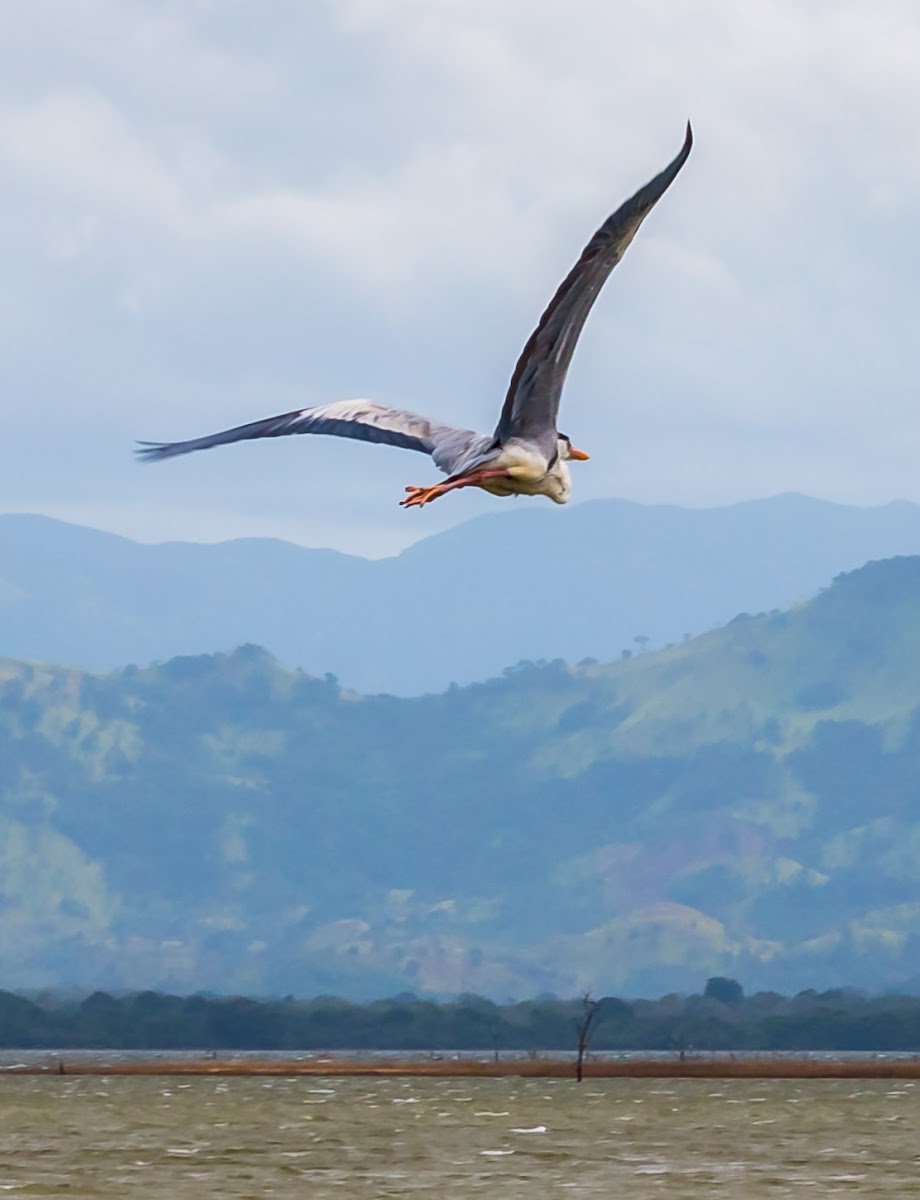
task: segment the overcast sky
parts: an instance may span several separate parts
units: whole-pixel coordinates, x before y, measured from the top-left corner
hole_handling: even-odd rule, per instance
[[[574,466],[575,500],[608,496],[700,506],[795,490],[859,505],[920,498],[920,413],[917,384],[920,174],[920,7],[912,0],[177,0],[32,0],[0,6],[0,340],[0,511],[36,511],[151,540],[265,535],[379,555],[477,513],[522,503],[459,492],[420,512],[397,508],[404,486],[438,478],[427,459],[408,452],[310,437],[251,443],[142,468],[130,457],[134,438],[176,440],[313,403],[364,395],[490,431],[518,354],[546,302],[600,221],[676,154],[689,116],[697,139],[691,158],[612,276],[584,331],[564,395],[560,425],[592,458]]]

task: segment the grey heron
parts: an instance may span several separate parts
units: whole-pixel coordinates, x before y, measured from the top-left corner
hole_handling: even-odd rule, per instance
[[[195,439],[170,443],[142,443],[136,452],[142,460],[155,461],[242,440],[298,434],[324,434],[395,446],[427,453],[448,479],[427,487],[408,486],[402,507],[420,507],[454,489],[476,486],[496,495],[543,495],[562,505],[572,493],[568,461],[586,460],[589,455],[573,446],[569,438],[557,431],[557,414],[564,383],[579,335],[602,286],[632,240],[643,220],[673,181],[691,152],[692,134],[689,122],[682,148],[669,165],[614,212],[598,229],[550,302],[517,361],[495,432],[487,435],[441,423],[416,414],[364,400],[339,401],[271,417]]]

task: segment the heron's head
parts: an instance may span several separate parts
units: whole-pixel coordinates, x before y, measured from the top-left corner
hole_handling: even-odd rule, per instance
[[[559,457],[564,460],[587,461],[590,456],[583,451],[574,447],[571,442],[568,436],[560,433],[557,437],[557,446]]]

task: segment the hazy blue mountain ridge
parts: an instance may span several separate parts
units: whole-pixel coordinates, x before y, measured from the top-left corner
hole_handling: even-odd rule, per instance
[[[285,664],[336,675],[347,685],[365,692],[418,693],[489,677],[521,659],[613,659],[644,635],[655,648],[720,625],[738,612],[786,607],[813,594],[834,575],[874,559],[920,551],[920,507],[902,502],[864,510],[788,495],[721,508],[693,510],[609,500],[589,502],[558,511],[530,506],[481,517],[419,542],[395,558],[372,561],[265,539],[243,539],[212,545],[173,543],[147,545],[36,516],[0,515],[0,653],[100,670],[257,643]]]

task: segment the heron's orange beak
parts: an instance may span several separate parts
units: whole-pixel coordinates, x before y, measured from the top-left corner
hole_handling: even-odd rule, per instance
[[[575,460],[582,461],[586,461],[591,457],[583,451],[574,447],[570,447],[568,457]]]

